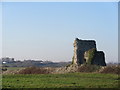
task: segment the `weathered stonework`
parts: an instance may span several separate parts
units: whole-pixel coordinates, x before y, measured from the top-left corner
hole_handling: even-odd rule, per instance
[[[78,65],[86,63],[87,64],[94,64],[102,66],[106,66],[104,52],[102,51],[97,51],[96,44],[97,43],[93,40],[79,40],[77,37],[74,42],[74,54],[72,63]]]
[[[93,61],[90,63],[102,66],[106,66],[105,60],[105,56],[103,51],[97,51],[95,54]]]

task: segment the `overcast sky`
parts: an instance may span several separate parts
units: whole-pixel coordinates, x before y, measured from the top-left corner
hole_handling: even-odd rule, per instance
[[[2,51],[3,57],[9,56],[7,57],[13,57],[16,59],[22,60],[27,59],[38,59],[54,61],[69,61],[72,59],[73,53],[73,43],[75,38],[77,37],[80,39],[85,39],[96,40],[98,50],[102,50],[105,52],[106,62],[117,62],[118,60],[118,9],[117,2],[75,2],[77,3],[70,2],[64,3],[66,2],[57,2],[59,3],[52,2],[48,3],[36,2],[35,3],[31,2],[12,3],[5,2],[2,7],[3,23],[2,21],[3,27],[3,34],[2,32],[3,38],[2,37],[3,43]]]

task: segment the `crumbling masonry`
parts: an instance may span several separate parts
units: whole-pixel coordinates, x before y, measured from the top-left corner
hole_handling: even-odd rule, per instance
[[[83,40],[76,38],[74,42],[74,54],[72,63],[77,65],[84,64],[93,64],[102,66],[106,66],[105,60],[105,56],[103,51],[97,51],[96,44],[97,43],[93,40]]]

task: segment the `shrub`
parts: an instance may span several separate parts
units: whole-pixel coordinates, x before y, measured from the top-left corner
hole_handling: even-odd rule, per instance
[[[2,71],[7,71],[7,68],[2,68]]]
[[[78,67],[78,72],[95,72],[99,70],[100,68],[100,66],[95,65],[91,65],[85,64],[83,65]]]
[[[23,69],[18,72],[18,74],[48,74],[52,72],[52,69],[48,68],[49,69],[44,68],[32,67],[28,67],[24,69]]]
[[[116,65],[117,66],[113,65],[115,66],[107,66],[99,70],[101,71],[98,72],[103,73],[109,73],[116,74],[120,74],[120,66]]]
[[[69,64],[66,66],[67,68],[71,66],[73,64]]]

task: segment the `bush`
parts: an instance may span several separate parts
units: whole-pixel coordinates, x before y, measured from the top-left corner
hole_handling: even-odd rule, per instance
[[[66,66],[67,68],[71,66],[73,64],[69,64]]]
[[[102,73],[109,73],[116,74],[120,74],[120,66],[116,65],[117,66],[113,65],[115,66],[108,66],[102,68],[102,70],[101,68],[99,72]]]
[[[52,69],[48,68],[49,69],[43,68],[33,67],[29,67],[24,69],[23,69],[18,72],[18,74],[48,74],[52,72]]]
[[[2,71],[7,71],[7,68],[2,68]]]
[[[78,67],[78,72],[95,72],[99,70],[100,68],[100,66],[95,65],[91,65],[85,64],[83,65]]]

